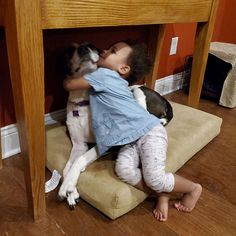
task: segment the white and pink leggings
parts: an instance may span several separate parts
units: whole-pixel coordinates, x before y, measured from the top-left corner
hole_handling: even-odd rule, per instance
[[[165,129],[161,124],[156,126],[145,135],[135,142],[130,144],[126,145],[120,149],[116,162],[115,171],[118,176],[121,180],[134,186],[143,178],[147,186],[153,190],[157,192],[172,192],[174,185],[174,177],[172,173],[166,173],[165,168],[167,145],[168,141],[167,138],[167,134]]]

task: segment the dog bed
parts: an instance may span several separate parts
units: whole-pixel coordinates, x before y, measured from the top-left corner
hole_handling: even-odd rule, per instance
[[[114,161],[111,156],[106,156],[99,159],[92,164],[81,174],[77,185],[80,195],[80,197],[102,212],[110,218],[115,219],[131,210],[143,201],[147,196],[147,195],[131,186],[120,181],[114,173]],[[218,117],[202,111],[182,105],[176,103],[172,103],[174,115],[173,120],[167,125],[167,129],[169,144],[167,154],[167,171],[175,172],[195,154],[214,138],[219,134],[222,121],[222,119]],[[71,147],[71,143],[66,131],[66,127],[61,125],[48,126],[46,134],[47,140],[47,166],[50,171],[57,170],[61,173],[69,156]]]

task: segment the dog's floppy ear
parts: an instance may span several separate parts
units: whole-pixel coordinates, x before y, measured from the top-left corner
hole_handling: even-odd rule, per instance
[[[96,51],[97,51],[99,55],[101,54],[102,50],[98,48],[94,45],[92,43],[86,42],[84,42],[80,44],[80,46],[83,45],[90,48],[91,50]]]
[[[96,48],[96,49],[98,53],[99,56],[101,54],[103,50],[102,50],[98,48]]]
[[[75,51],[75,49],[76,51],[79,46],[77,43],[73,43],[68,47],[67,48],[65,52],[65,57],[70,58],[71,58]]]
[[[89,43],[89,48],[94,51],[98,51],[97,52],[99,56],[102,52],[102,50],[96,47],[92,44]]]
[[[66,75],[71,75],[72,72],[71,63],[70,61],[73,56],[75,52],[79,46],[77,43],[73,43],[68,47],[66,49],[64,55],[63,66],[65,76]]]

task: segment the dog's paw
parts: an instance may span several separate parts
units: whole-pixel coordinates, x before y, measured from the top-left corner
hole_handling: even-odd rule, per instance
[[[58,194],[58,198],[61,200],[62,200],[66,199],[68,195],[74,191],[75,185],[74,185],[69,181],[63,181],[63,182],[59,190]]]
[[[80,174],[80,171],[69,171],[65,177],[59,190],[58,195],[59,199],[63,199],[67,198],[68,195],[74,192],[74,189],[76,189],[76,185]]]
[[[72,192],[67,195],[67,201],[68,205],[71,210],[74,210],[79,201],[79,194],[76,188],[75,188],[73,192]]]
[[[166,126],[168,122],[167,118],[160,118],[160,123],[164,126]]]

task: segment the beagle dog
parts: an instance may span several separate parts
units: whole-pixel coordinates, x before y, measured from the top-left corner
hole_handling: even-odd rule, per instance
[[[77,91],[70,91],[67,106],[67,119],[66,121],[72,144],[72,149],[68,160],[63,171],[63,181],[58,194],[59,200],[67,199],[70,208],[74,209],[79,199],[79,194],[76,187],[77,182],[81,172],[94,161],[99,158],[99,156],[95,146],[89,150],[88,143],[95,143],[95,139],[92,131],[91,116],[89,106],[89,100],[88,91],[79,90]],[[99,50],[94,46],[89,43],[83,43],[81,44],[73,44],[68,49],[65,56],[65,68],[67,76],[82,76],[85,74],[93,72],[97,69],[97,62],[99,58]],[[173,113],[172,108],[169,102],[157,92],[144,86],[136,85],[129,87],[138,103],[151,113],[158,117],[163,125],[167,125],[169,121],[173,118]]]

